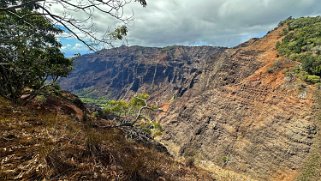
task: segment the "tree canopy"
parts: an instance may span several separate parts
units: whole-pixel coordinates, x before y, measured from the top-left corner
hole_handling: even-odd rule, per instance
[[[89,49],[94,49],[102,43],[109,45],[113,39],[122,39],[127,33],[127,29],[126,24],[128,19],[122,17],[122,8],[131,1],[123,0],[84,0],[80,1],[76,0],[1,0],[0,5],[0,96],[13,100],[18,100],[27,89],[34,93],[46,86],[52,84],[57,80],[59,76],[65,76],[72,70],[72,60],[65,58],[60,49],[61,45],[57,39],[57,36],[62,33],[67,33],[87,45]],[[94,19],[93,14],[94,10],[105,14],[124,23],[119,26],[113,31],[106,31],[106,33],[100,36],[95,29],[92,23],[88,25],[88,21]],[[52,10],[51,6],[61,7],[61,13]],[[143,6],[146,6],[146,0],[135,0]],[[75,16],[81,12],[84,17]],[[53,80],[48,84],[49,79]]]
[[[14,100],[18,99],[26,88],[37,90],[44,86],[47,79],[50,78],[54,81],[60,76],[66,76],[71,69],[72,63],[70,59],[65,58],[63,54],[60,50],[61,44],[56,40],[56,35],[62,32],[41,15],[38,13],[25,9],[14,12],[19,16],[23,16],[28,17],[28,22],[21,19],[6,12],[0,12],[0,59],[1,57],[0,66],[0,95],[7,98]]]
[[[20,16],[15,11],[22,9],[26,9],[32,11],[36,11],[50,21],[51,23],[63,28],[66,32],[86,45],[89,49],[95,50],[105,45],[112,45],[111,42],[115,39],[123,39],[127,34],[127,23],[133,18],[124,16],[123,8],[131,2],[131,0],[80,0],[82,1],[74,0],[2,0],[0,3],[0,12],[6,12],[16,16],[28,22],[28,17]],[[117,25],[113,27],[114,31],[110,29],[110,25],[106,25],[105,33],[98,32],[95,21],[95,13],[101,13],[117,21]],[[144,7],[147,5],[146,0],[134,0],[139,3]],[[59,8],[59,12],[54,10]]]

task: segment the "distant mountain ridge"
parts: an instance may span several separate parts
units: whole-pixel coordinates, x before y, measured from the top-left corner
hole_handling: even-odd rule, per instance
[[[195,77],[205,70],[208,64],[226,49],[224,48],[204,46],[200,47],[193,47],[175,46],[162,48],[158,48],[134,46],[130,47],[122,46],[122,47],[99,51],[99,52],[82,56],[75,61],[74,66],[74,71],[66,78],[61,80],[60,84],[62,88],[73,92],[95,97],[104,96],[111,99],[116,99],[129,96],[136,92],[146,92],[150,93],[161,92],[169,92],[173,95],[177,94],[180,95],[196,81]]]

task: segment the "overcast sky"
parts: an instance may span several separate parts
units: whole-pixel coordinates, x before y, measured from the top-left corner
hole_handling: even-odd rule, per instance
[[[202,45],[225,46],[231,47],[254,37],[261,37],[276,26],[278,22],[285,19],[290,16],[296,17],[321,15],[321,4],[320,0],[147,0],[148,5],[145,9],[137,3],[133,3],[125,8],[125,13],[130,14],[134,13],[134,19],[129,26],[129,32],[126,45],[157,46],[159,47],[173,45]],[[86,52],[85,47],[78,42],[73,40],[63,40],[63,49],[67,54],[81,52]],[[108,19],[105,15],[97,15],[95,20],[99,30],[105,30],[113,21]]]

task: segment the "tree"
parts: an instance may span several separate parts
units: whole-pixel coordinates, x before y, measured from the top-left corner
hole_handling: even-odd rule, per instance
[[[115,126],[98,126],[104,128],[110,128],[126,126],[137,126],[141,128],[145,132],[152,136],[152,137],[160,135],[162,131],[162,127],[160,126],[159,122],[154,120],[153,117],[155,117],[155,112],[163,111],[156,106],[148,104],[149,94],[139,94],[132,97],[129,101],[121,100],[110,100],[104,105],[103,109],[105,114],[115,116],[118,118],[115,120],[119,120],[122,122]]]
[[[127,33],[126,23],[130,19],[122,18],[122,8],[130,2],[123,0],[22,0],[2,0],[0,3],[0,59],[0,96],[13,100],[18,100],[26,89],[31,89],[31,97],[44,87],[53,83],[57,80],[59,76],[66,76],[71,69],[72,62],[70,59],[66,59],[60,50],[61,44],[56,40],[57,35],[64,32],[70,34],[93,50],[101,44],[111,45],[112,39],[122,39]],[[107,32],[101,36],[99,36],[92,25],[88,25],[86,22],[94,19],[94,11],[104,13],[123,23],[114,32]],[[62,12],[57,14],[50,6],[59,6]],[[137,0],[141,5],[146,6],[146,0]],[[52,79],[51,83],[47,84],[48,79]],[[86,17],[78,16],[79,12]]]
[[[104,107],[104,112],[108,114],[113,114],[117,116],[123,120],[129,121],[131,125],[133,125],[138,121],[142,119],[147,120],[151,120],[149,113],[147,112],[144,113],[144,111],[149,110],[153,111],[157,110],[157,107],[153,106],[149,106],[147,103],[149,96],[148,94],[138,94],[130,99],[129,101],[121,100],[108,100]]]
[[[31,90],[31,96],[37,94],[35,93],[48,85],[55,83],[55,82],[59,76],[66,76],[72,67],[72,60],[65,58],[63,54],[60,50],[61,44],[56,40],[56,35],[62,31],[57,28],[39,13],[24,9],[15,11],[16,16],[6,12],[0,12],[0,85],[0,95],[11,100],[15,101],[19,99],[26,89]],[[20,18],[22,17],[28,17],[28,22]],[[53,79],[50,83],[46,83],[49,79]]]
[[[0,3],[0,12],[7,12],[29,23],[29,17],[19,15],[16,11],[20,9],[27,9],[31,11],[36,11],[49,20],[52,24],[57,25],[87,46],[92,50],[99,48],[104,45],[111,45],[112,39],[121,39],[128,34],[126,25],[131,18],[124,17],[123,12],[124,7],[132,1],[130,0],[55,0],[2,0]],[[110,31],[106,26],[106,33],[100,34],[96,29],[95,23],[93,22],[95,18],[94,16],[97,11],[111,17],[121,24],[116,27],[114,31]],[[146,7],[146,0],[135,0],[143,6]],[[62,11],[59,13],[55,12],[52,7],[58,7]]]

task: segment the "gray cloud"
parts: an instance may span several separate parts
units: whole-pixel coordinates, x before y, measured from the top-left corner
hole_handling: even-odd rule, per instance
[[[261,36],[276,26],[280,21],[285,19],[290,16],[296,17],[317,15],[321,14],[320,0],[195,0],[147,0],[148,4],[146,8],[141,7],[138,3],[132,3],[124,8],[125,16],[134,15],[134,21],[130,22],[129,27],[129,33],[127,39],[128,45],[156,46],[181,45],[203,45],[226,46],[234,46],[251,38]],[[111,28],[118,23],[106,15],[102,14],[95,14],[95,23],[99,32],[105,32],[107,28]]]
[[[136,44],[146,46],[163,46],[176,44],[191,45],[204,44],[226,46],[234,46],[249,38],[262,35],[278,24],[278,22],[290,16],[298,17],[302,16],[321,15],[321,7],[318,0],[200,0],[196,1],[178,0],[149,0],[147,8],[142,8],[135,4],[132,5],[125,10],[133,10],[135,19],[129,27],[128,45],[132,45]]]

